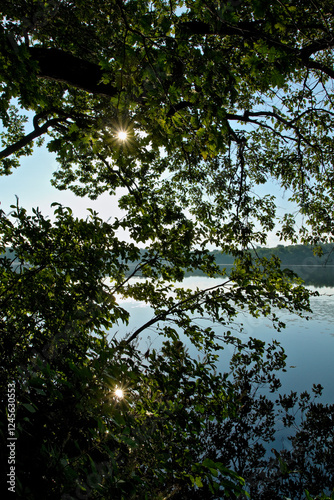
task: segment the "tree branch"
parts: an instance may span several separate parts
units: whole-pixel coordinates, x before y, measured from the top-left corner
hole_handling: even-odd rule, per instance
[[[118,89],[110,84],[102,83],[102,78],[104,73],[99,65],[86,61],[61,50],[51,48],[29,47],[29,52],[33,60],[37,61],[39,68],[38,76],[44,78],[61,82],[79,88],[88,92],[94,93],[111,97],[117,95]]]
[[[188,21],[184,22],[180,22],[178,26],[180,34],[194,35],[214,35],[223,37],[228,36],[238,36],[244,39],[264,40],[270,47],[281,49],[286,53],[298,55],[300,51],[298,49],[285,44],[278,39],[274,38],[264,31],[258,30],[258,23],[254,22],[241,22],[235,25],[223,23],[218,27],[213,28],[207,23],[200,21]]]
[[[333,47],[334,43],[334,39],[332,36],[331,39],[325,38],[317,40],[311,44],[307,45],[300,50],[302,58],[307,59],[312,55],[320,51],[328,49]]]
[[[47,121],[40,127],[39,126],[32,132],[28,134],[15,143],[2,150],[0,153],[0,159],[5,158],[17,152],[35,139],[46,133],[49,127],[57,125],[57,124],[64,119],[59,118],[55,118]],[[34,118],[34,122],[36,125],[36,121]]]
[[[247,39],[253,39],[258,41],[262,40],[270,46],[281,50],[288,55],[293,55],[302,60],[306,67],[313,69],[318,69],[334,79],[334,70],[329,67],[311,59],[310,56],[317,52],[334,47],[334,39],[332,36],[313,41],[309,44],[301,48],[293,47],[282,42],[264,31],[258,30],[258,25],[254,22],[241,22],[236,25],[227,24],[223,24],[218,28],[213,29],[208,23],[200,21],[189,21],[185,22],[181,22],[178,26],[181,35],[183,33],[190,35],[206,35],[227,36],[235,35]]]
[[[161,313],[154,317],[139,328],[125,341],[125,344],[128,345],[143,331],[161,320],[166,320],[168,315],[175,312],[176,310],[181,308],[183,311],[187,309],[187,307],[182,307],[192,300],[196,299],[202,295],[204,295],[208,292],[225,286],[231,281],[230,279],[225,282],[199,291],[174,305],[167,310]]]
[[[190,107],[190,108],[195,106],[196,104],[189,101],[182,101],[178,103],[171,106],[171,107],[167,113],[167,117],[169,117],[173,116],[179,111],[186,108]]]
[[[306,59],[308,60],[304,61],[307,68],[311,69],[315,69],[320,71],[323,73],[327,74],[330,78],[334,79],[334,69],[327,66],[323,64],[312,59]]]

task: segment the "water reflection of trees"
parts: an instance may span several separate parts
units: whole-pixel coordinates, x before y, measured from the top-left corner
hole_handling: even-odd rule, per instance
[[[305,391],[300,394],[294,392],[284,395],[277,393],[281,385],[279,372],[285,369],[285,356],[281,346],[275,341],[268,346],[268,353],[274,355],[264,359],[256,358],[251,341],[243,345],[242,355],[237,349],[231,360],[229,377],[233,378],[235,412],[221,422],[209,421],[203,433],[203,441],[207,446],[206,455],[211,460],[221,462],[244,478],[246,490],[250,496],[243,495],[239,498],[257,500],[279,500],[291,498],[297,500],[314,497],[319,492],[319,488],[330,493],[334,483],[334,405],[320,403],[316,401],[322,392],[322,385],[314,385],[311,394]],[[196,500],[217,498],[210,490],[209,484],[205,483],[199,491],[187,497]],[[287,439],[279,446],[278,441],[282,431]],[[311,497],[305,497],[305,489],[310,493]],[[263,391],[264,386],[268,389],[267,396]],[[182,496],[176,498],[181,500]]]
[[[302,266],[291,266],[291,269],[299,276],[304,280],[306,285],[312,285],[318,287],[334,287],[334,266]]]
[[[282,268],[288,268],[294,271],[300,278],[304,280],[307,286],[324,287],[334,287],[334,265],[292,265],[290,266],[286,265],[282,265]],[[204,273],[200,271],[196,271],[195,273],[186,273],[186,276],[204,276]],[[225,264],[224,267],[226,267],[227,274],[229,274],[233,266],[232,264]]]

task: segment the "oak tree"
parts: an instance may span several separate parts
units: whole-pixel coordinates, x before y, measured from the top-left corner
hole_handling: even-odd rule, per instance
[[[232,332],[239,310],[270,317],[275,328],[283,328],[277,308],[301,314],[309,310],[309,292],[291,270],[281,268],[279,258],[263,258],[250,250],[267,242],[268,234],[275,229],[285,241],[310,243],[321,254],[321,244],[333,242],[333,28],[334,20],[331,2],[250,0],[223,2],[200,1],[44,0],[2,0],[0,42],[1,86],[1,174],[8,175],[44,141],[59,163],[52,180],[54,186],[94,199],[106,191],[126,215],[104,222],[92,210],[87,219],[75,219],[70,209],[55,205],[54,223],[35,210],[31,216],[17,204],[10,215],[1,212],[2,285],[1,296],[2,402],[6,397],[7,383],[15,379],[17,395],[18,470],[17,493],[24,498],[36,498],[36,480],[45,498],[151,498],[182,495],[186,484],[194,494],[205,485],[215,498],[241,493],[244,484],[239,472],[207,456],[201,437],[210,420],[219,423],[241,411],[244,394],[227,374],[215,374],[215,359],[225,343],[240,344]],[[146,302],[152,309],[152,318],[121,338],[115,334],[119,323],[127,323],[129,314],[122,306],[119,297]],[[273,193],[261,194],[268,181],[289,190],[299,212],[278,217]],[[221,280],[206,290],[187,290],[181,285],[185,273],[196,270]],[[160,351],[152,349],[144,356],[136,343],[152,328],[165,339]],[[209,246],[234,257],[234,264],[229,275],[213,259]],[[129,395],[121,402],[113,392],[122,379]],[[199,360],[185,349],[184,337],[204,356]],[[220,333],[195,318],[209,318],[221,326]],[[29,464],[29,454],[34,437],[39,460]],[[254,356],[264,355],[258,343],[253,344]],[[120,229],[128,232],[131,243],[120,238]]]

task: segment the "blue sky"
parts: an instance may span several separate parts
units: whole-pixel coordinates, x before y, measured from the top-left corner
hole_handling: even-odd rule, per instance
[[[50,182],[53,173],[57,168],[57,163],[54,154],[48,152],[46,147],[36,148],[32,156],[21,159],[21,166],[9,176],[1,176],[0,181],[0,194],[1,208],[7,213],[11,210],[10,205],[16,204],[16,195],[19,199],[19,205],[28,210],[39,207],[43,215],[52,217],[53,211],[51,203],[56,202],[71,207],[75,216],[84,218],[88,215],[87,208],[92,208],[98,212],[101,218],[107,220],[111,217],[121,217],[122,213],[117,204],[117,199],[106,193],[94,201],[87,198],[79,198],[70,191],[60,191],[53,187]],[[268,193],[273,194],[277,197],[278,214],[282,215],[288,210],[294,210],[292,204],[288,202],[288,194],[283,192],[279,186],[268,182],[265,186],[258,186],[258,194],[263,195]],[[273,233],[268,240],[268,246],[275,246],[282,243]]]
[[[21,165],[17,170],[16,168],[10,176],[4,176],[0,178],[0,193],[1,207],[7,214],[10,210],[10,205],[16,204],[16,195],[19,199],[19,205],[29,210],[38,207],[44,215],[53,215],[53,209],[50,205],[54,202],[58,202],[66,206],[71,207],[75,215],[79,217],[85,217],[87,214],[87,208],[92,208],[99,212],[100,216],[106,220],[110,217],[117,216],[121,216],[121,212],[117,206],[116,200],[112,198],[107,194],[100,196],[98,200],[94,201],[87,198],[80,198],[76,196],[70,191],[60,191],[53,187],[50,182],[53,173],[57,168],[57,163],[54,154],[48,152],[45,147],[41,148],[36,148],[32,156],[21,159]]]

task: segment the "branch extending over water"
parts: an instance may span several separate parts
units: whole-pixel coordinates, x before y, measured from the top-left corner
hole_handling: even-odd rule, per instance
[[[226,285],[233,280],[227,280],[226,282],[201,290],[174,305],[167,310],[157,315],[153,318],[147,322],[135,331],[125,342],[126,345],[130,344],[133,340],[137,338],[141,332],[158,322],[162,320],[166,320],[168,315],[175,312],[177,309],[185,311],[188,307],[182,307],[197,298],[213,290],[226,286]]]

